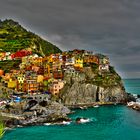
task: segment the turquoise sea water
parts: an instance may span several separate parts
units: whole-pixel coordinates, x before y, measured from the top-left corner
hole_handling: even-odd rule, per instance
[[[73,121],[70,125],[60,126],[38,126],[22,128],[18,128],[11,131],[7,131],[3,139],[4,140],[140,140],[140,113],[121,105],[117,106],[113,105],[115,106],[104,106],[97,108],[90,108],[87,110],[76,110],[76,113],[70,115]],[[91,120],[89,123],[81,124],[77,124],[74,122],[77,117],[85,117],[90,119]],[[135,87],[135,84],[131,84],[132,83],[136,83],[136,85],[139,85],[139,80],[135,81],[125,81],[125,84],[129,90],[129,84],[130,84],[131,88],[133,86]],[[134,91],[135,93],[135,88],[130,89]],[[138,93],[140,93],[138,89]]]
[[[125,87],[126,91],[131,93],[138,94],[140,95],[140,79],[125,79],[123,80]]]

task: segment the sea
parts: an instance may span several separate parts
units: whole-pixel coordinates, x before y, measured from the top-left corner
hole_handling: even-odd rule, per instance
[[[123,105],[110,105],[108,106],[103,106],[95,108],[90,108],[86,110],[79,110],[81,109],[74,110],[72,110],[76,112],[74,114],[70,114],[69,116],[72,120],[73,121],[69,124],[65,125],[51,125],[37,126],[18,128],[11,130],[6,131],[6,132],[2,140],[140,140],[140,112],[138,112],[127,107]],[[126,79],[124,80],[123,81],[127,92],[129,92],[135,94],[140,94],[140,79]],[[88,118],[88,122],[84,123],[78,124],[74,121],[79,117],[81,117]]]

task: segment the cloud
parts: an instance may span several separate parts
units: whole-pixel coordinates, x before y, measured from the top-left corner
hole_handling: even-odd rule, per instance
[[[43,37],[51,41],[62,49],[64,50],[78,48],[92,50],[96,52],[104,53],[110,56],[111,60],[111,64],[115,66],[120,73],[127,73],[129,68],[131,72],[130,76],[132,77],[137,74],[138,76],[140,69],[140,64],[139,60],[140,52],[140,27],[139,29],[140,21],[140,1],[138,0],[89,0],[23,0],[1,0],[0,9],[0,18],[12,18],[18,21],[28,29],[32,31],[37,33]]]

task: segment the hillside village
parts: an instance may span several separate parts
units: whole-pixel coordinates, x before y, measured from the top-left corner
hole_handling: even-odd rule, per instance
[[[106,104],[121,103],[125,102],[126,96],[125,90],[120,77],[115,70],[110,64],[109,58],[104,55],[85,50],[81,50],[77,49],[63,52],[56,46],[45,40],[41,38],[37,35],[25,29],[16,22],[12,20],[6,20],[4,21],[0,21],[0,90],[0,112],[6,125],[11,128],[19,125],[23,126],[34,125],[41,125],[47,122],[54,123],[64,121],[70,121],[67,115],[71,112],[69,107],[74,107],[74,108],[83,106],[89,107],[93,106]]]
[[[1,82],[3,86],[16,91],[17,92],[22,92],[26,94],[31,94],[31,95],[44,93],[48,94],[52,94],[57,96],[66,83],[64,79],[65,74],[78,76],[77,75],[80,73],[82,73],[84,68],[87,67],[92,67],[92,66],[96,67],[98,73],[105,73],[109,72],[109,68],[110,64],[109,59],[108,57],[100,54],[92,54],[94,53],[89,51],[83,50],[78,50],[76,49],[72,51],[66,51],[61,53],[53,54],[43,57],[41,57],[36,54],[32,53],[31,49],[27,48],[29,49],[17,51],[16,53],[5,52],[1,52],[0,55],[0,61],[15,60],[21,60],[21,64],[20,64],[18,69],[10,69],[8,73],[4,73],[4,71],[0,69]]]

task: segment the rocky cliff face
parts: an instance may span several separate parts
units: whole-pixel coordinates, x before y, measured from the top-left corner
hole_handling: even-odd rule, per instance
[[[125,101],[127,96],[127,95],[125,92],[125,90],[121,81],[121,79],[117,80],[118,76],[116,73],[111,76],[107,81],[104,80],[106,79],[102,77],[101,82],[97,81],[97,76],[89,67],[89,71],[87,68],[85,72],[81,73],[80,72],[77,76],[73,75],[65,75],[65,79],[67,83],[61,92],[60,97],[61,102],[65,104],[66,105],[77,105],[84,104],[86,105],[91,104],[97,102],[103,102],[107,103],[108,102],[121,103]],[[103,75],[106,77],[107,75],[111,75],[111,73],[110,73]],[[111,78],[115,78],[113,77],[116,76],[116,79],[114,80]]]
[[[66,107],[62,104],[58,103],[54,101],[44,101],[37,102],[36,100],[32,100],[28,102],[24,102],[10,106],[11,105],[6,105],[3,111],[2,113],[1,111],[1,116],[3,117],[3,121],[5,122],[6,127],[11,127],[9,128],[15,127],[19,125],[23,126],[36,125],[42,125],[45,123],[57,123],[65,121],[69,121],[69,119],[67,116],[71,111]]]

